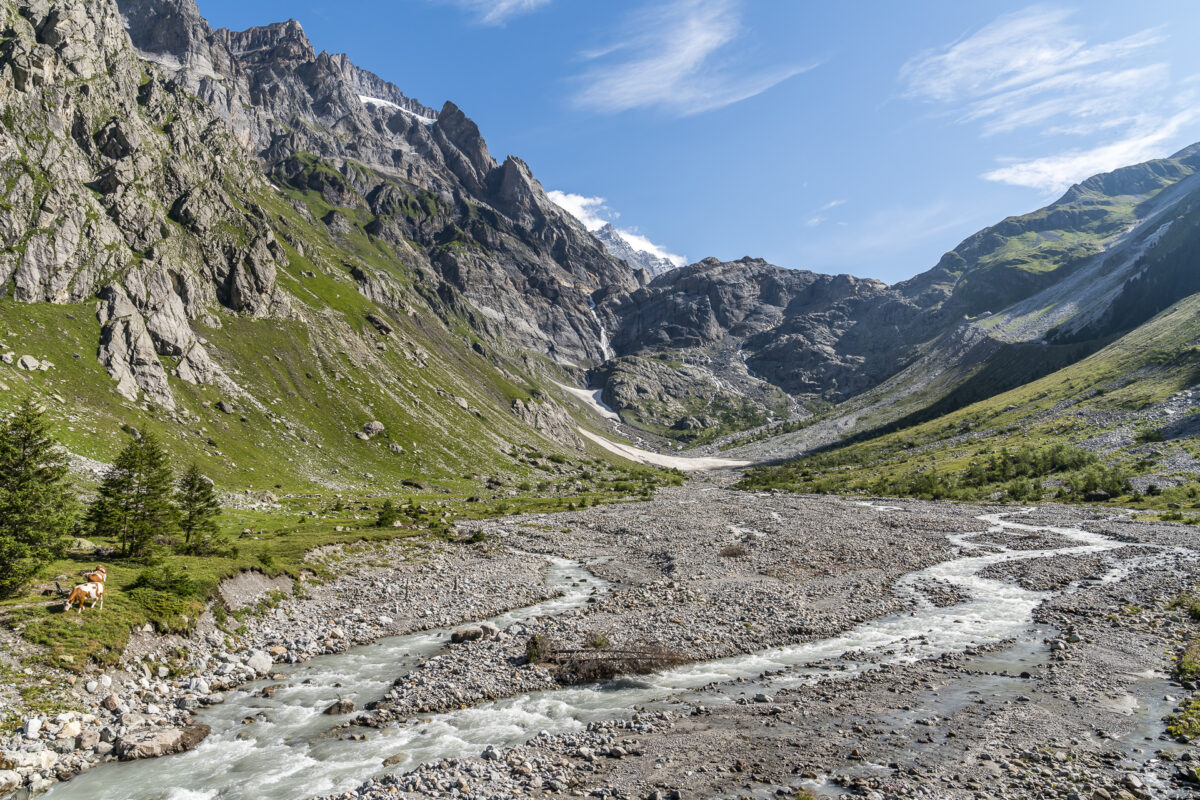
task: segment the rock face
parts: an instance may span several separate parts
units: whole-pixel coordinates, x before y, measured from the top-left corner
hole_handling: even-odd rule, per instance
[[[533,399],[525,400],[519,399],[513,402],[512,412],[527,425],[539,431],[552,440],[564,445],[579,448],[583,444],[576,431],[576,426],[564,409],[549,400],[540,401]]]
[[[267,313],[275,295],[275,265],[282,254],[262,220],[264,214],[248,194],[237,198],[237,189],[263,186],[259,170],[241,151],[211,108],[146,68],[129,43],[118,9],[112,2],[23,2],[8,19],[0,62],[0,88],[6,123],[0,127],[0,173],[12,188],[0,213],[0,230],[9,246],[0,251],[0,281],[12,283],[15,299],[27,302],[77,302],[99,295],[103,330],[98,354],[124,396],[133,399],[143,392],[150,401],[172,409],[174,402],[159,355],[177,358],[176,374],[185,381],[203,383],[213,379],[214,367],[190,326],[214,302],[245,313]]]
[[[258,157],[276,182],[317,192],[334,208],[367,208],[372,216],[367,232],[396,245],[418,244],[427,263],[444,285],[435,292],[465,297],[479,329],[565,362],[597,362],[604,359],[598,327],[589,310],[589,295],[607,287],[635,288],[639,282],[633,270],[613,258],[568,215],[551,202],[524,162],[510,155],[502,164],[493,158],[476,124],[450,101],[437,111],[408,97],[395,86],[352,64],[346,56],[315,52],[299,24],[293,20],[238,32],[210,29],[190,0],[117,0],[137,52],[167,72],[170,82],[199,94],[227,123],[240,143]],[[237,273],[230,302],[252,306],[258,273]],[[348,233],[345,218],[336,214],[325,221],[336,235]],[[306,124],[281,126],[279,121],[296,119]],[[251,290],[251,300],[243,301],[242,285]]]
[[[865,369],[868,359],[884,364],[894,361],[891,343],[857,329],[865,312],[889,300],[886,284],[845,275],[831,276],[778,267],[756,258],[722,263],[713,258],[663,274],[647,286],[622,296],[606,298],[600,310],[617,321],[611,343],[620,355],[668,351],[707,350],[732,346],[751,373],[793,394],[816,394],[840,399],[875,383],[879,377]]]
[[[602,228],[593,232],[593,236],[600,241],[611,255],[626,262],[630,266],[636,269],[644,269],[651,278],[656,277],[676,268],[677,265],[668,259],[643,250],[636,249],[625,240],[613,225],[605,224]]]

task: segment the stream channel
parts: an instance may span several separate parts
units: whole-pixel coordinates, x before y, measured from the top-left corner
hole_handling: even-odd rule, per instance
[[[1055,549],[1014,550],[971,542],[978,531],[950,535],[959,556],[904,576],[896,584],[897,592],[914,600],[911,610],[863,623],[839,635],[795,645],[694,664],[638,678],[525,694],[448,713],[423,715],[400,726],[374,731],[363,741],[323,735],[346,719],[321,713],[337,698],[351,698],[358,708],[385,695],[394,680],[447,646],[448,628],[389,638],[344,652],[277,668],[288,677],[282,681],[263,680],[228,693],[225,703],[197,713],[194,721],[212,726],[212,734],[191,752],[152,760],[101,765],[47,792],[47,800],[287,800],[350,790],[371,776],[445,758],[477,756],[488,744],[500,748],[521,744],[544,730],[553,733],[578,730],[591,721],[628,717],[633,706],[666,706],[683,701],[713,705],[770,690],[822,680],[845,680],[883,663],[905,663],[1014,639],[1016,645],[987,654],[988,669],[1022,671],[1044,635],[1032,622],[1032,611],[1052,594],[978,576],[988,566],[1006,561],[1098,553],[1128,546],[1123,542],[1079,529],[1024,525],[991,514],[978,517],[991,531],[1017,535],[1048,531],[1071,543]],[[582,607],[593,593],[606,591],[607,585],[576,562],[551,557],[546,581],[562,595],[491,619],[501,627]],[[951,583],[967,596],[964,601],[940,609],[923,597],[920,587],[931,582]],[[253,693],[269,683],[279,683],[279,690],[269,699]],[[1119,581],[1129,568],[1115,567],[1098,580]],[[404,759],[385,769],[382,761],[401,752]],[[920,709],[925,716],[939,713],[937,706]]]

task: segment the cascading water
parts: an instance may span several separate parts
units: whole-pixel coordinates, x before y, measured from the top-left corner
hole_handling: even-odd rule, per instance
[[[611,359],[614,354],[610,344],[609,336],[602,322],[596,312],[596,304],[590,295],[588,298],[589,306],[589,311],[596,323],[599,330],[599,344],[605,361]]]
[[[979,576],[989,566],[1006,561],[1101,553],[1127,544],[1084,530],[1011,523],[997,514],[980,517],[995,532],[1049,532],[1072,542],[1067,548],[980,551],[967,532],[949,538],[970,553],[904,576],[897,588],[915,599],[914,610],[865,623],[834,637],[681,667],[639,679],[526,694],[454,712],[431,715],[371,734],[364,742],[321,736],[338,722],[320,713],[332,700],[350,695],[358,704],[381,696],[407,667],[434,654],[446,640],[445,630],[397,637],[297,666],[272,698],[233,693],[225,704],[198,714],[198,720],[213,727],[213,734],[194,751],[153,761],[103,765],[48,793],[51,800],[194,800],[214,798],[292,798],[343,791],[382,771],[383,759],[403,754],[391,769],[404,771],[427,761],[476,755],[488,745],[502,747],[522,743],[540,731],[559,732],[579,729],[592,720],[626,717],[632,707],[684,699],[720,702],[761,689],[763,672],[784,671],[769,682],[776,688],[832,678],[845,679],[883,663],[911,662],[1010,638],[1030,630],[1033,609],[1051,595]],[[551,567],[550,584],[565,589],[564,596],[496,618],[499,625],[579,607],[593,591],[605,588],[578,565],[558,558]],[[941,609],[922,599],[921,585],[933,581],[952,584],[968,595],[965,601]],[[843,670],[831,672],[812,665],[860,652],[863,659],[844,658]],[[719,686],[739,678],[751,683]],[[355,687],[352,694],[337,686]]]

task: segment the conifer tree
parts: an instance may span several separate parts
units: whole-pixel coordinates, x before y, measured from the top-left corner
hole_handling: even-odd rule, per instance
[[[399,518],[399,513],[392,501],[389,499],[386,499],[379,510],[376,523],[378,527],[391,527]]]
[[[176,497],[180,514],[179,525],[184,535],[184,552],[200,555],[214,553],[224,549],[226,542],[220,535],[216,520],[222,511],[215,494],[213,482],[201,472],[197,464],[193,462],[179,481]]]
[[[98,490],[98,496],[89,509],[88,521],[94,535],[118,539],[122,555],[133,558],[144,557],[150,553],[155,537],[175,533],[178,525],[178,511],[172,501],[174,478],[167,464],[167,457],[158,441],[152,434],[147,433],[138,438],[133,439],[117,457]]]
[[[76,502],[67,478],[67,458],[52,435],[41,408],[28,396],[0,429],[0,596],[6,596],[17,591],[46,563],[63,551],[67,535],[74,521]]]

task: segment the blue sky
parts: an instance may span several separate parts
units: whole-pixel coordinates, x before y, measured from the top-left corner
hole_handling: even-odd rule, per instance
[[[1073,4],[930,0],[926,2],[800,2],[796,0],[402,0],[398,2],[199,0],[200,9],[215,27],[243,28],[291,17],[299,20],[317,49],[343,53],[435,109],[450,98],[478,123],[495,157],[516,154],[528,161],[544,186],[593,226],[610,220],[636,242],[682,258],[759,256],[783,265],[899,281],[931,267],[942,253],[979,228],[1044,205],[1072,183],[1098,171],[1163,156],[1200,139],[1200,48],[1194,47],[1200,4],[1146,0],[1090,0]]]

